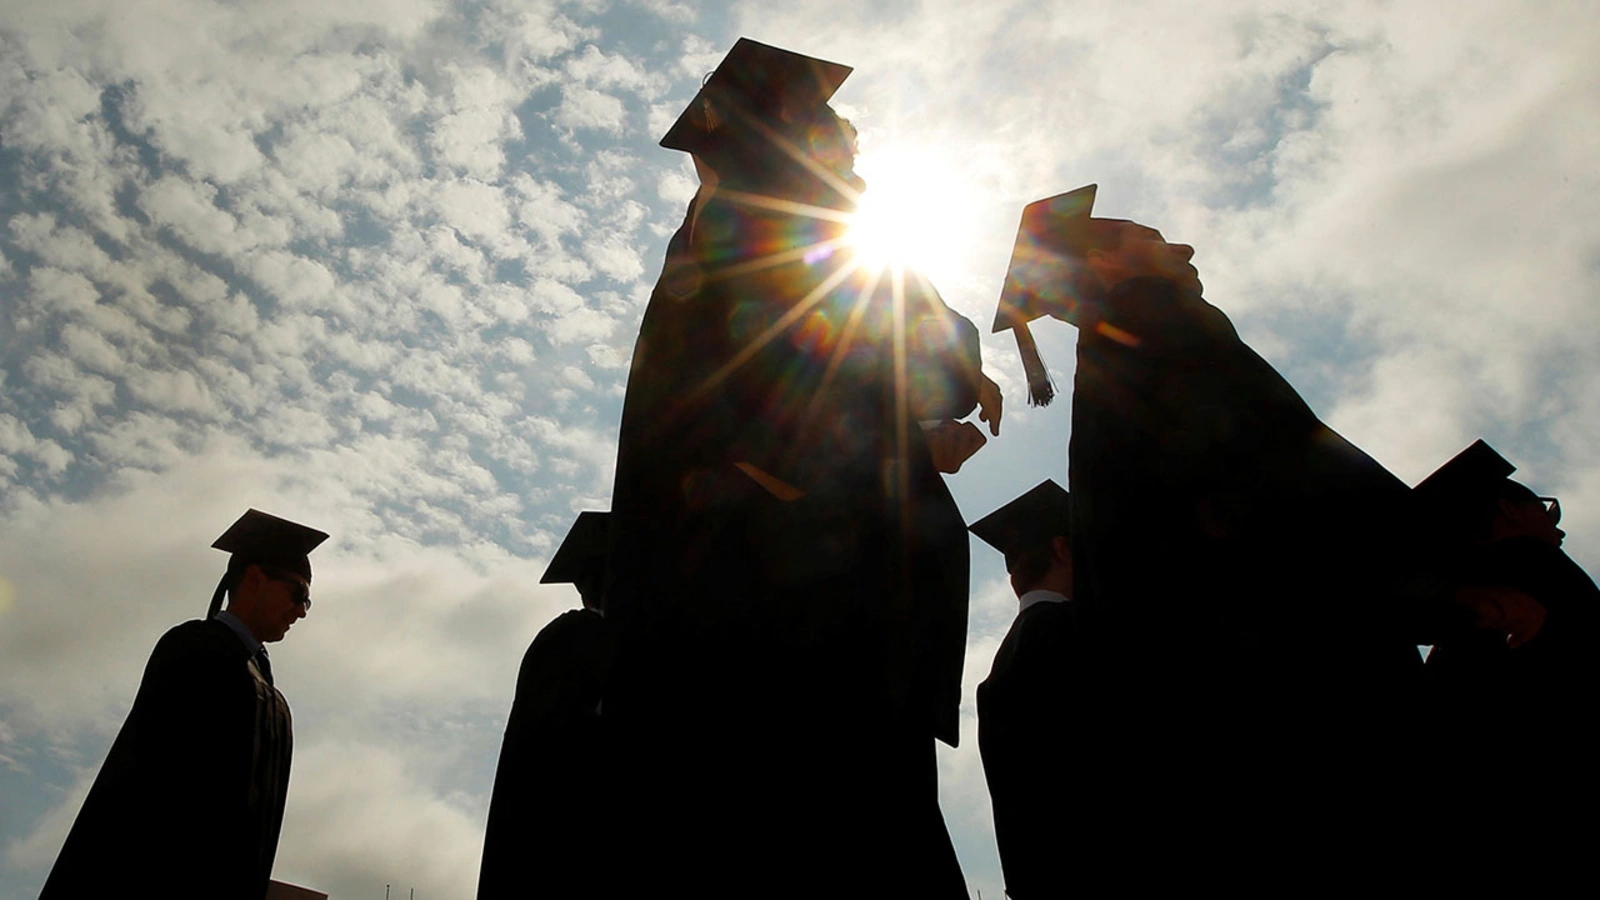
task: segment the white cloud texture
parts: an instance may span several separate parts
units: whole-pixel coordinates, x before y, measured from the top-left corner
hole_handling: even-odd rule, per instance
[[[495,754],[518,659],[537,628],[576,598],[535,582],[576,509],[607,507],[622,382],[648,286],[694,184],[684,160],[654,143],[739,34],[856,66],[836,100],[862,131],[862,168],[877,191],[936,197],[929,271],[951,305],[987,323],[1022,203],[1097,180],[1103,214],[1136,218],[1192,245],[1210,296],[1339,429],[1412,481],[1481,434],[1510,455],[1540,492],[1562,494],[1575,557],[1600,564],[1600,402],[1593,399],[1600,286],[1600,28],[1588,4],[1288,2],[926,2],[869,13],[857,3],[738,4],[713,16],[687,4],[412,0],[228,3],[215,0],[10,0],[0,27],[0,792],[0,897],[33,895],[130,700],[146,654],[162,630],[201,611],[221,565],[204,546],[248,505],[302,518],[336,535],[317,556],[316,610],[274,656],[300,735],[279,876],[354,897],[391,882],[433,897],[470,895]],[[993,555],[976,546],[964,746],[941,754],[945,808],[973,889],[1001,894],[969,703],[1013,609]],[[985,354],[1012,401],[1004,431],[952,483],[970,519],[1065,469],[1066,412],[1024,408],[1013,346],[997,338]],[[1036,332],[1060,383],[1070,378],[1071,331],[1046,325]]]

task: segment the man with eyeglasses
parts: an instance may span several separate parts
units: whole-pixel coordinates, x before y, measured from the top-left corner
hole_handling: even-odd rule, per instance
[[[1475,871],[1482,861],[1474,858],[1486,834],[1496,834],[1497,851],[1534,863],[1541,874],[1564,870],[1587,876],[1591,853],[1584,830],[1569,827],[1576,817],[1586,815],[1600,797],[1589,752],[1591,723],[1598,687],[1593,645],[1600,628],[1600,587],[1562,550],[1561,505],[1509,477],[1517,468],[1480,439],[1415,488],[1446,558],[1453,560],[1463,579],[1506,588],[1505,598],[1524,597],[1527,611],[1510,602],[1491,607],[1474,624],[1438,639],[1426,660],[1432,700],[1434,798],[1424,831],[1437,837],[1440,871]],[[1536,612],[1536,629],[1515,627]],[[1513,776],[1491,787],[1487,779]]]
[[[117,896],[139,888],[185,898],[261,898],[266,893],[283,817],[292,745],[290,709],[275,685],[265,644],[280,641],[310,607],[310,553],[328,534],[251,509],[211,546],[233,554],[205,619],[188,621],[171,629],[156,643],[131,709],[40,894],[41,899]]]

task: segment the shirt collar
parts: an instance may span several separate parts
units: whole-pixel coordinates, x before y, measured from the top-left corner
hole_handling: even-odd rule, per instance
[[[1064,603],[1069,601],[1068,597],[1057,592],[1045,590],[1030,590],[1019,597],[1019,614],[1035,604],[1043,602],[1056,603]]]
[[[242,641],[252,657],[262,649],[262,643],[257,640],[243,622],[226,609],[218,612],[214,618],[226,624]]]

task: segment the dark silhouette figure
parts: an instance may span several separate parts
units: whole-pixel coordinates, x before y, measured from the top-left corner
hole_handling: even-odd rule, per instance
[[[993,809],[996,837],[1008,896],[1017,900],[1065,897],[1083,886],[1079,873],[1080,858],[1099,852],[1101,821],[1093,812],[1103,803],[1104,787],[1091,774],[1092,749],[1099,739],[1093,659],[1071,597],[1070,497],[1057,483],[1048,480],[972,525],[970,531],[1003,553],[1020,604],[1018,614],[996,654],[988,678],[978,686],[979,746]]]
[[[1516,468],[1480,439],[1418,485],[1416,491],[1461,569],[1478,582],[1509,587],[1530,598],[1546,616],[1537,631],[1514,630],[1508,639],[1503,621],[1537,619],[1515,608],[1438,640],[1427,659],[1427,670],[1439,704],[1434,769],[1440,781],[1430,820],[1439,832],[1458,836],[1445,848],[1477,848],[1483,834],[1510,834],[1546,874],[1587,868],[1590,853],[1585,832],[1570,825],[1592,807],[1598,795],[1589,748],[1592,711],[1599,696],[1594,647],[1600,632],[1600,587],[1561,550],[1560,505],[1508,477]],[[1485,781],[1485,771],[1526,773],[1534,779],[1528,784],[1498,790]]]
[[[593,896],[599,889],[607,861],[603,842],[610,812],[606,742],[601,716],[602,698],[616,644],[604,613],[603,590],[608,532],[606,512],[582,511],[543,576],[540,583],[573,583],[581,595],[584,607],[561,614],[538,633],[523,659],[499,760],[489,812],[477,896],[482,900],[527,896],[574,897]]]
[[[130,712],[109,753],[40,895],[43,900],[119,896],[137,888],[185,898],[261,898],[267,889],[282,822],[293,745],[289,707],[275,687],[264,644],[281,640],[294,622],[308,613],[311,570],[307,555],[327,538],[327,534],[251,509],[212,545],[232,554],[205,620],[191,620],[168,631],[154,648]],[[224,593],[229,609],[219,612]]]
[[[1092,218],[1093,186],[1028,206],[994,327],[1017,329],[1035,403],[1048,403],[1052,390],[1024,324],[1044,314],[1078,326],[1069,462],[1075,599],[1094,634],[1113,720],[1103,724],[1111,777],[1126,777],[1128,816],[1159,808],[1161,816],[1116,824],[1173,849],[1164,877],[1256,877],[1308,864],[1377,865],[1407,847],[1405,803],[1415,789],[1422,664],[1416,645],[1471,615],[1474,597],[1427,553],[1410,490],[1376,461],[1322,423],[1290,385],[1240,338],[1225,313],[1204,301],[1190,246],[1168,243],[1158,231],[1130,221]],[[1212,820],[1218,808],[1232,811],[1225,828]],[[1353,818],[1364,823],[1354,831],[1339,824]]]
[[[980,371],[977,331],[916,274],[859,267],[844,236],[861,180],[853,173],[854,130],[826,104],[850,69],[741,39],[661,143],[693,154],[703,185],[668,247],[666,265],[645,313],[630,374],[620,430],[607,607],[621,633],[608,714],[622,731],[617,775],[633,809],[615,827],[618,858],[632,859],[619,894],[671,884],[703,893],[769,896],[850,892],[927,897],[966,895],[937,801],[933,737],[955,744],[966,625],[968,554],[964,523],[939,473],[919,422],[965,417],[984,398],[984,417],[998,427],[998,393]]]

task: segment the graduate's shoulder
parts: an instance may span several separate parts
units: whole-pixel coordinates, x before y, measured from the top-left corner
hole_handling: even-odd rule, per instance
[[[1072,601],[1064,602],[1043,602],[1034,604],[1020,616],[1014,628],[1018,631],[1019,653],[1030,656],[1041,655],[1048,657],[1068,650],[1084,636],[1079,609]]]
[[[570,639],[592,638],[597,639],[609,633],[610,627],[602,613],[586,608],[579,608],[565,611],[549,622],[539,633],[539,639],[544,637]]]
[[[1058,655],[1070,651],[1082,636],[1078,608],[1069,602],[1036,602],[1018,614],[996,654],[989,679],[1000,680],[1015,672],[1041,666],[1054,666],[1067,662]]]
[[[1168,279],[1146,276],[1128,279],[1111,288],[1102,300],[1096,303],[1087,323],[1090,334],[1129,348],[1151,350],[1160,347],[1178,348],[1221,341],[1229,344],[1240,339],[1228,315],[1199,295],[1184,289]]]
[[[613,628],[601,613],[588,609],[573,609],[560,614],[541,629],[525,653],[523,665],[538,664],[538,660],[576,655],[581,656],[606,652],[614,641]]]
[[[1020,613],[1013,624],[1013,631],[1018,631],[1025,640],[1035,635],[1051,634],[1076,628],[1080,614],[1079,607],[1069,600],[1062,602],[1047,601],[1034,602]]]
[[[184,622],[171,628],[159,639],[151,656],[151,665],[184,665],[222,663],[247,659],[249,654],[239,637],[223,623],[215,620],[194,619]]]
[[[193,619],[178,624],[167,630],[158,642],[158,649],[209,651],[226,651],[238,647],[241,655],[247,655],[239,637],[223,622],[213,619]]]

